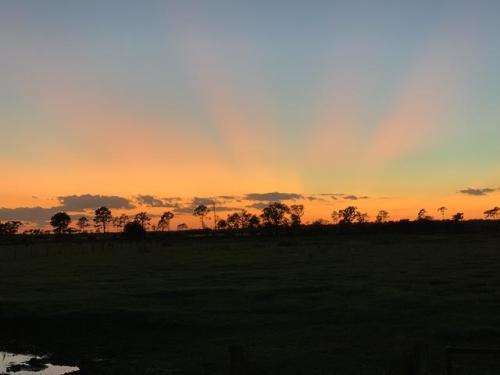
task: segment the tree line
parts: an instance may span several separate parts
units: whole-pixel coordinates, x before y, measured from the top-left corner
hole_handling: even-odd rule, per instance
[[[194,208],[192,214],[200,219],[201,229],[208,229],[206,223],[209,215],[213,221],[212,230],[232,230],[255,229],[263,227],[296,227],[304,225],[302,219],[304,212],[304,206],[300,204],[287,205],[281,202],[274,202],[263,208],[259,215],[251,213],[245,210],[228,214],[226,218],[218,218],[214,204],[213,211],[203,204]],[[92,220],[95,233],[107,233],[113,226],[117,232],[126,232],[140,234],[149,231],[170,231],[172,218],[176,217],[173,212],[167,211],[162,214],[156,224],[152,224],[152,219],[147,212],[140,212],[131,218],[125,214],[114,216],[109,208],[104,206],[95,210]],[[91,220],[84,216],[77,219],[74,225],[69,214],[65,212],[58,212],[51,217],[50,222],[54,234],[73,233],[89,233],[92,225]],[[331,213],[331,222],[320,218],[310,225],[325,225],[329,224],[344,225],[368,223],[370,219],[368,214],[360,211],[354,206],[349,206],[343,209],[336,210]],[[0,235],[12,235],[17,234],[22,225],[21,221],[8,221],[0,224]],[[390,213],[385,210],[380,210],[372,222],[380,224],[390,221]],[[431,221],[435,219],[425,209],[420,209],[417,214],[415,221]],[[485,219],[500,219],[500,207],[484,211]],[[464,215],[461,211],[451,215],[451,220],[459,222],[464,220]],[[442,206],[436,210],[441,215],[441,220],[445,220],[446,207]],[[189,228],[186,223],[177,224],[177,230],[185,230]],[[28,234],[40,234],[45,232],[35,229],[24,232]]]

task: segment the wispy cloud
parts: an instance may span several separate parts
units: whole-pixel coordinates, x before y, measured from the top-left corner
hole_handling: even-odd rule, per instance
[[[370,197],[366,196],[348,195],[345,195],[344,197],[343,195],[343,199],[348,200],[362,200],[367,199]]]
[[[165,198],[161,199],[156,197],[152,195],[139,195],[135,198],[139,205],[149,207],[155,207],[174,208],[179,207],[179,203],[177,202],[177,198]]]
[[[303,195],[294,193],[269,192],[271,193],[250,193],[245,195],[244,199],[251,201],[273,201],[290,200],[294,200],[303,199],[304,197]]]
[[[494,189],[492,188],[468,188],[466,189],[460,190],[459,193],[460,193],[473,196],[484,196],[492,193],[499,190],[499,188]]]

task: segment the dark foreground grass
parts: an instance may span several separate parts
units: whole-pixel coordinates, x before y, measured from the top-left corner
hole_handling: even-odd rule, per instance
[[[281,238],[194,238],[160,239],[140,244],[115,241],[65,244],[51,243],[0,246],[0,345],[13,349],[50,352],[60,359],[80,365],[85,374],[228,374],[228,346],[243,345],[249,374],[405,374],[405,356],[417,342],[429,345],[431,374],[443,373],[445,345],[500,347],[500,235],[490,234],[445,235],[390,235],[378,236],[330,235]]]

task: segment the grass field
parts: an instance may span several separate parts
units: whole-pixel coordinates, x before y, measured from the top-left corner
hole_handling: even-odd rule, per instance
[[[417,342],[429,345],[431,374],[444,373],[444,346],[500,347],[500,234],[443,235],[329,235],[276,238],[167,238],[139,243],[104,241],[0,246],[0,344],[9,348],[53,353],[70,364],[78,364],[86,374],[228,374],[228,346],[241,345],[245,350],[247,374],[405,374],[405,358]]]

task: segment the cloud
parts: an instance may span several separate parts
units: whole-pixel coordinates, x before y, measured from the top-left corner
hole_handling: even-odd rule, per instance
[[[258,202],[245,206],[248,208],[260,209],[264,209],[266,207],[271,203],[267,202]]]
[[[269,192],[271,193],[250,193],[245,196],[245,199],[251,201],[271,201],[292,200],[303,199],[303,195],[292,193]]]
[[[235,196],[221,195],[216,197],[219,199],[228,200],[235,200],[239,198],[240,197]]]
[[[321,193],[319,194],[315,194],[311,197],[328,197],[332,199],[333,200],[337,200],[339,199],[337,197],[345,195],[341,193]],[[324,200],[325,199],[319,198],[320,200]]]
[[[176,202],[182,201],[182,198],[178,197],[162,197],[164,198],[160,198],[165,202],[169,202],[167,203],[174,204],[172,203]]]
[[[197,206],[202,205],[211,206],[215,202],[214,198],[202,197],[194,197],[192,200],[191,205],[193,208]]]
[[[344,198],[342,199],[349,200],[355,200],[368,199],[368,197],[366,196],[347,195],[346,195],[342,197]]]
[[[136,200],[140,205],[150,207],[161,207],[174,208],[179,207],[179,204],[175,202],[179,199],[177,198],[169,198],[159,199],[151,195],[137,195]]]
[[[174,213],[179,214],[192,214],[193,212],[193,207],[189,206],[184,206],[186,207],[178,207],[174,208]]]
[[[473,196],[484,196],[486,195],[494,192],[500,190],[500,189],[486,188],[466,188],[468,189],[460,190],[459,193],[460,193]]]
[[[135,207],[128,198],[117,196],[93,195],[85,194],[83,195],[79,195],[61,196],[57,197],[61,205],[58,209],[64,211],[69,211],[80,212],[89,209],[94,209],[103,206],[105,206],[111,209],[131,209]]]
[[[226,206],[216,206],[216,211],[218,212],[222,212],[227,211],[225,212],[234,211],[241,211],[242,209],[242,208]]]
[[[320,197],[314,196],[308,196],[304,198],[310,201],[325,201],[325,199]]]
[[[37,207],[0,208],[0,220],[19,220],[25,222],[31,222],[39,224],[43,224],[48,222],[50,220],[51,216],[60,211],[61,211],[61,207],[57,207],[45,208],[37,206]]]
[[[237,202],[241,202],[241,197],[237,196],[222,195],[216,197],[216,201],[220,203]]]

